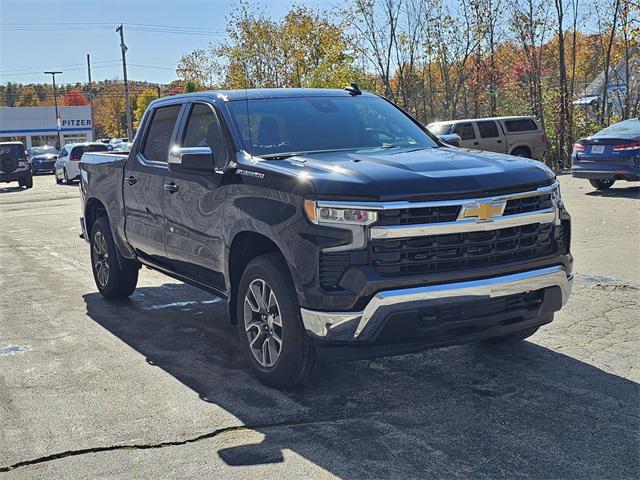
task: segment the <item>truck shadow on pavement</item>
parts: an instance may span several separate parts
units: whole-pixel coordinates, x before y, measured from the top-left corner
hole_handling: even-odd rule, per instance
[[[223,302],[214,303],[206,294],[182,284],[167,284],[161,287],[138,288],[130,301],[111,303],[95,292],[84,296],[88,316],[144,356],[149,364],[162,368],[206,401],[218,405],[242,421],[251,430],[235,431],[233,435],[216,438],[208,463],[222,461],[228,466],[262,465],[284,462],[283,451],[291,451],[333,474],[345,478],[449,478],[453,477],[632,478],[638,474],[638,384],[530,342],[504,347],[468,346],[447,348],[393,358],[322,365],[304,388],[283,392],[263,386],[251,376],[238,349],[235,328],[228,325]]]
[[[631,186],[629,187],[616,187],[606,190],[596,190],[585,193],[587,194],[585,195],[601,197],[626,198],[636,199],[640,200],[640,186]]]
[[[26,191],[26,189],[22,187],[18,186],[12,186],[10,187],[0,187],[0,194],[13,193],[24,191]]]

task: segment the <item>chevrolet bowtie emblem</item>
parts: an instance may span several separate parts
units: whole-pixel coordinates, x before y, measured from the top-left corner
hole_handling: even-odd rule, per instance
[[[483,202],[475,202],[463,205],[458,219],[464,219],[475,218],[479,221],[491,221],[493,217],[502,215],[506,204],[506,202],[496,202],[487,201]]]

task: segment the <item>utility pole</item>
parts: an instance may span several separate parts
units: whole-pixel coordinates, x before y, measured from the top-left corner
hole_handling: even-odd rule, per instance
[[[160,86],[159,84],[156,85],[157,93],[157,98],[160,98],[161,97],[161,93]]]
[[[127,48],[124,42],[124,34],[123,23],[115,31],[120,33],[120,45],[122,53],[123,70],[124,82],[124,87],[126,108],[127,120],[127,128],[128,140],[132,141],[133,136],[132,125],[131,113],[129,99],[129,94],[127,74],[126,63],[126,54]]]
[[[55,111],[56,121],[56,125],[58,140],[59,149],[62,149],[63,145],[62,146],[61,127],[61,122],[58,110],[57,98],[55,78],[55,74],[61,74],[64,72],[58,71],[47,71],[43,73],[52,75],[53,90],[54,98]]]
[[[92,83],[91,72],[90,58],[90,54],[87,54],[88,81],[89,85],[89,94],[91,113],[91,126],[92,140],[95,140],[94,117],[94,102],[93,104],[94,95]]]

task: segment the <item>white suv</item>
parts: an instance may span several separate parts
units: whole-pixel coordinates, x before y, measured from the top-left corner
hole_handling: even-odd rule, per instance
[[[54,165],[54,173],[55,179],[58,184],[62,183],[69,184],[80,177],[80,170],[79,165],[82,155],[86,152],[107,151],[108,147],[103,143],[97,142],[88,143],[66,144],[60,152],[58,159]]]
[[[542,160],[546,154],[547,148],[546,134],[540,123],[534,116],[511,116],[509,117],[499,117],[436,122],[430,124],[426,127],[437,136],[456,134],[460,137],[459,147],[489,151]]]

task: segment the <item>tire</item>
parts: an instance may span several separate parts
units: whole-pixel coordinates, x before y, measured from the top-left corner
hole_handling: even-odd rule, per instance
[[[63,181],[65,185],[69,185],[70,183],[67,173],[66,169],[67,168],[63,169]]]
[[[511,155],[519,157],[527,158],[531,158],[531,156],[528,150],[524,148],[516,148],[511,154]]]
[[[24,186],[28,189],[32,188],[33,186],[33,177],[31,171],[24,179]]]
[[[593,180],[589,180],[589,181],[593,187],[599,190],[606,190],[612,187],[615,182],[615,180],[609,179],[591,179]]]
[[[241,347],[251,369],[260,381],[275,388],[290,388],[302,383],[311,371],[314,363],[314,355],[313,346],[304,329],[294,286],[284,259],[279,254],[269,254],[253,259],[246,267],[239,284],[236,301],[237,321]]]
[[[59,179],[58,175],[56,170],[53,171],[56,183],[57,184],[61,184],[62,182],[63,181]]]
[[[25,180],[23,178],[19,178],[18,181],[19,188],[20,187],[24,187],[25,185]]]
[[[107,217],[99,217],[92,226],[90,240],[92,270],[96,285],[101,294],[108,299],[123,299],[129,297],[136,288],[138,278],[139,266],[137,262],[121,257],[118,252],[111,231]]]

